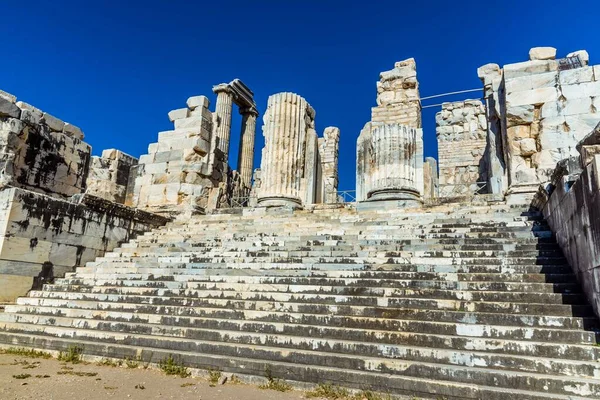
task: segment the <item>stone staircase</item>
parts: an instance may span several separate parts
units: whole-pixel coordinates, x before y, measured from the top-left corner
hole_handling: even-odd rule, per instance
[[[189,367],[212,368],[243,375],[263,376],[267,367],[274,377],[299,382],[315,383],[328,382],[344,386],[433,399],[565,399],[600,398],[600,347],[595,346],[598,323],[544,220],[537,214],[503,204],[464,207],[454,204],[417,211],[358,211],[346,208],[308,211],[247,209],[244,213],[202,216],[174,222],[140,237],[17,302],[0,315],[0,345],[63,350],[74,344],[83,346],[86,354],[108,357],[137,357],[154,363],[172,354]]]

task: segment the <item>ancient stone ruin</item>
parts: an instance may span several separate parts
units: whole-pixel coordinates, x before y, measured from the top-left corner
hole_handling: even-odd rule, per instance
[[[320,138],[315,126],[316,112],[306,99],[292,92],[272,94],[264,110],[262,131],[265,141],[259,169],[253,166],[257,110],[252,91],[238,79],[213,87],[217,105],[212,112],[208,96],[191,96],[184,107],[167,113],[174,129],[161,133],[139,160],[113,148],[93,157],[80,129],[0,91],[0,231],[0,302],[7,303],[0,317],[0,346],[64,351],[77,344],[87,360],[135,358],[150,365],[174,358],[186,367],[234,374],[243,380],[255,381],[269,372],[269,378],[301,386],[330,383],[356,390],[386,393],[398,398],[503,400],[600,399],[600,321],[600,81],[600,66],[590,66],[587,51],[577,51],[558,59],[554,48],[533,48],[528,62],[506,65],[487,64],[478,69],[483,97],[443,103],[436,117],[439,157],[424,159],[422,109],[421,99],[415,59],[404,60],[379,76],[376,105],[356,141],[356,198],[350,201],[338,190],[339,128],[327,127]],[[238,171],[230,167],[231,117],[234,103],[242,114]]]

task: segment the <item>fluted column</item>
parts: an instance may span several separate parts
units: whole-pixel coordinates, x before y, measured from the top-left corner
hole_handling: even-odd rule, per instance
[[[365,181],[364,190],[367,200],[420,200],[419,178],[418,174],[420,173],[418,160],[419,154],[419,144],[417,143],[420,138],[417,129],[399,124],[372,125],[372,130],[369,136],[363,137],[370,143],[361,143],[362,146],[366,146],[371,149],[371,154],[363,154],[371,159],[365,160],[369,167]]]
[[[221,84],[213,87],[213,91],[217,96],[215,115],[214,132],[217,138],[217,148],[223,152],[225,163],[228,159],[228,155],[230,138],[232,114],[233,96],[233,92],[231,88],[228,84]]]
[[[264,116],[263,134],[265,138],[265,146],[261,163],[261,186],[258,197],[258,205],[285,205],[300,206],[305,194],[302,187],[305,171],[306,144],[308,131],[314,118],[314,112],[305,99],[293,93],[279,93],[269,97],[267,109]]]
[[[240,109],[240,113],[242,116],[242,121],[240,141],[238,161],[238,168],[242,182],[247,189],[251,188],[251,183],[253,171],[253,166],[256,126],[256,120],[259,112],[253,108],[246,108],[244,109]]]

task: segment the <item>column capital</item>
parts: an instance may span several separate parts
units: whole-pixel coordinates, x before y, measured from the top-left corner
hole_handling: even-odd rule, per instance
[[[235,94],[233,90],[229,84],[225,83],[220,83],[222,84],[214,85],[212,89],[213,93],[217,94],[223,92],[224,92],[232,96]]]
[[[257,109],[254,107],[246,107],[244,108],[239,108],[239,112],[242,116],[247,115],[253,115],[254,117],[258,117],[259,113]]]

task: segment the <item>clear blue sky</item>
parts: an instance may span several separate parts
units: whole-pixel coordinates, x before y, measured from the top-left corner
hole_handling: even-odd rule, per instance
[[[239,77],[253,89],[259,109],[263,113],[269,95],[281,91],[293,91],[305,97],[316,110],[316,121],[319,134],[327,125],[341,127],[340,189],[354,189],[355,142],[361,128],[370,118],[370,109],[375,103],[378,72],[392,68],[395,61],[411,57],[416,59],[422,96],[482,86],[476,75],[477,67],[489,62],[504,64],[526,60],[530,46],[556,46],[559,57],[580,49],[588,49],[592,64],[600,58],[599,0],[556,1],[417,1],[293,0],[125,1],[10,1],[2,3],[0,89],[16,94],[19,98],[82,128],[96,155],[104,149],[114,147],[136,156],[146,153],[148,144],[156,141],[158,131],[172,129],[167,117],[168,110],[183,107],[188,96],[203,94],[210,96],[214,108],[212,85]],[[434,109],[423,112],[426,155],[436,156]],[[232,151],[236,152],[240,116],[235,114]],[[261,122],[257,134],[256,167],[262,145]]]

